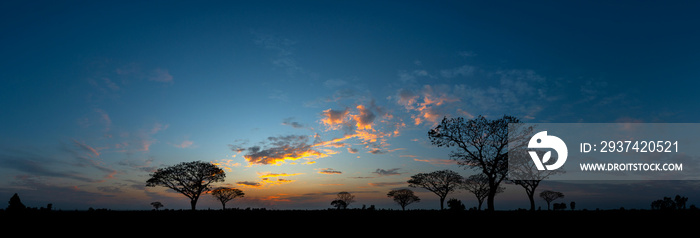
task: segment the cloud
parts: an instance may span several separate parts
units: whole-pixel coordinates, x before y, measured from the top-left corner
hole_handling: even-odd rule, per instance
[[[174,145],[175,147],[180,148],[187,148],[192,146],[193,145],[193,141],[188,140],[184,140],[182,143]]]
[[[488,71],[479,69],[473,66],[465,65],[452,69],[442,70],[440,75],[444,78],[454,78],[467,76],[485,83],[481,84],[468,83],[452,84],[424,84],[419,87],[407,85],[397,90],[391,98],[409,114],[413,125],[425,125],[434,126],[444,117],[451,117],[458,116],[472,118],[476,114],[487,116],[499,116],[505,114],[526,118],[533,118],[551,102],[559,99],[561,95],[554,91],[548,89],[557,86],[556,82],[552,85],[542,76],[531,70],[521,70],[517,69]],[[596,94],[586,87],[585,91],[590,95]]]
[[[282,178],[277,178],[276,180],[272,180],[268,178],[263,178],[262,181],[263,184],[270,185],[278,185],[290,183],[297,181],[295,180],[290,180]]]
[[[293,176],[295,176],[303,174],[304,173],[296,173],[292,174],[282,173],[258,173],[259,177],[262,178],[282,177]]]
[[[244,157],[250,164],[273,165],[279,165],[287,162],[288,161],[294,161],[302,158],[310,160],[324,157],[333,152],[326,151],[322,152],[316,149],[314,145],[308,143],[309,136],[301,135],[287,135],[289,136],[269,137],[263,144],[264,147],[257,145],[246,148],[236,145],[229,145],[232,151],[239,152],[247,151]]]
[[[58,178],[67,178],[85,182],[95,182],[95,180],[73,172],[64,172],[56,169],[56,167],[51,165],[56,165],[58,161],[54,161],[50,159],[34,155],[22,153],[20,154],[9,154],[3,153],[0,157],[0,167],[7,169],[12,169],[29,174],[30,178],[35,178],[37,176],[44,176]]]
[[[390,112],[379,106],[372,99],[364,104],[359,104],[353,107],[347,107],[341,110],[328,109],[321,112],[321,123],[327,130],[334,130],[343,132],[343,137],[334,139],[337,142],[348,140],[353,138],[359,140],[367,148],[372,148],[372,153],[378,153],[380,148],[388,146],[386,142],[387,138],[400,135],[399,129],[406,125],[400,121],[394,122],[395,118]],[[348,153],[357,153],[357,149],[348,149]]]
[[[406,184],[408,183],[404,182],[381,182],[379,183],[369,183],[370,186],[375,187],[395,186],[407,185]]]
[[[216,160],[211,163],[229,172],[232,171],[232,167],[237,167],[241,166],[241,164],[230,159],[226,159],[222,160]]]
[[[109,131],[110,130],[112,125],[112,121],[108,113],[107,113],[103,110],[98,108],[93,110],[100,115],[100,118],[102,122],[103,122],[105,127],[105,131]]]
[[[153,70],[150,75],[148,79],[148,80],[158,82],[168,83],[172,83],[173,82],[173,78],[171,74],[165,69],[158,68],[154,70]]]
[[[244,187],[253,187],[251,188],[261,187],[262,185],[262,184],[258,182],[242,181],[240,182],[235,183]]]
[[[286,70],[289,75],[293,75],[297,73],[304,73],[304,69],[297,64],[296,60],[293,55],[292,48],[297,42],[293,40],[286,38],[277,37],[272,35],[266,34],[256,34],[257,37],[254,42],[265,49],[276,53],[271,60],[272,64],[276,66]]]
[[[455,106],[449,104],[460,102],[461,100],[459,96],[455,94],[452,87],[447,85],[424,85],[421,89],[416,91],[409,89],[399,89],[397,93],[398,100],[395,102],[404,107],[407,111],[416,113],[410,116],[416,126],[426,123],[430,123],[431,125],[435,125],[439,119],[447,115],[447,110],[441,110],[441,107],[445,107],[449,108]]]
[[[421,77],[425,77],[434,78],[434,76],[430,74],[425,70],[413,70],[411,71],[401,70],[398,72],[399,80],[403,83],[412,83],[416,82],[416,78]]]
[[[395,175],[399,175],[402,173],[396,172],[400,169],[398,168],[395,168],[387,170],[381,169],[377,169],[374,173],[378,174],[380,176],[388,176]]]
[[[170,126],[168,125],[163,125],[159,123],[155,123],[151,130],[150,129],[150,134],[155,134],[159,132],[160,131],[167,129]]]
[[[100,155],[99,151],[88,145],[84,143],[80,142],[76,141],[78,140],[73,139],[74,144],[81,149],[87,152],[90,157],[99,157]]]
[[[347,149],[349,153],[353,154],[358,153],[358,149],[348,147]]]
[[[414,158],[414,161],[424,162],[432,164],[449,165],[456,165],[457,163],[458,162],[453,160],[447,159],[420,159]]]
[[[320,169],[318,173],[325,174],[342,174],[342,172],[340,171],[335,170],[331,168],[323,168],[325,169]]]
[[[324,81],[323,85],[327,88],[337,88],[346,85],[347,83],[346,81],[339,79],[330,79],[325,81]]]
[[[103,78],[104,83],[108,86],[107,87],[114,91],[118,91],[120,88],[117,84],[113,82],[108,78]]]
[[[295,118],[290,117],[289,118],[285,118],[282,123],[284,125],[292,126],[294,128],[303,128],[304,126],[304,125],[298,122],[294,121],[291,121]]]
[[[358,114],[352,116],[354,121],[356,121],[356,127],[359,129],[372,129],[372,125],[375,118],[376,118],[375,114],[364,106],[363,105],[359,105],[356,107],[358,111]]]
[[[463,65],[463,66],[456,68],[452,69],[442,70],[440,72],[442,77],[447,78],[452,78],[462,76],[471,76],[475,73],[476,67],[468,65]]]
[[[348,131],[352,131],[352,123],[350,123],[347,117],[349,113],[349,109],[348,108],[341,110],[327,109],[322,112],[322,117],[321,121],[323,125],[330,129],[334,129],[345,128],[344,130]]]

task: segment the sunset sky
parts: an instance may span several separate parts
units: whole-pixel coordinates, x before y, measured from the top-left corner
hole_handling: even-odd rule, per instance
[[[350,208],[374,205],[378,208],[401,209],[385,193],[396,188],[406,188],[409,176],[448,168],[466,176],[476,173],[449,160],[450,149],[431,146],[427,133],[444,117],[472,117],[480,115],[493,119],[509,114],[530,123],[611,122],[696,123],[700,117],[700,102],[697,98],[700,74],[700,19],[698,2],[636,1],[272,1],[5,1],[0,3],[0,201],[7,201],[16,192],[27,206],[40,207],[52,202],[54,209],[151,209],[150,202],[161,201],[167,209],[189,209],[188,198],[161,187],[144,187],[149,174],[158,168],[198,160],[215,163],[226,171],[226,181],[217,185],[241,188],[246,196],[228,203],[227,207],[281,209],[327,209],[337,192],[347,191],[357,196]],[[567,195],[561,202],[575,201],[578,208],[649,208],[651,201],[678,194],[689,197],[688,204],[700,204],[700,185],[693,181],[545,181],[538,190],[553,189]],[[506,192],[496,197],[496,209],[506,210],[530,207],[523,188],[506,184]],[[413,189],[423,201],[406,208],[439,209],[437,196],[425,190]],[[473,195],[463,190],[448,196],[460,199],[468,208],[478,205]],[[221,204],[205,194],[196,207],[219,209]],[[537,206],[547,207],[538,197]]]

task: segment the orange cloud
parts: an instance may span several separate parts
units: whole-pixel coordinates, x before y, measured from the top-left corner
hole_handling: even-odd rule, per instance
[[[260,181],[262,181],[262,184],[269,185],[279,185],[288,183],[295,182],[295,180],[290,180],[282,178],[277,178],[276,180],[272,180],[268,178],[264,178]]]
[[[355,108],[357,108],[359,113],[356,115],[352,115],[352,117],[356,123],[356,125],[357,129],[361,130],[368,129],[372,129],[372,125],[373,121],[376,117],[374,113],[362,105],[359,105]]]
[[[247,148],[243,148],[239,146],[231,146],[232,150],[238,152],[248,151],[243,157],[251,164],[280,165],[289,161],[294,161],[300,159],[315,159],[329,156],[329,153],[334,153],[331,151],[326,151],[322,152],[314,148],[315,146],[307,143],[309,137],[301,135],[288,135],[290,136],[273,137],[269,137],[267,141],[271,142],[271,146],[267,148],[262,148],[259,146],[254,146]]]
[[[322,111],[322,114],[323,117],[321,121],[323,124],[330,128],[336,129],[340,127],[345,124],[349,110],[347,109],[341,111],[329,109]]]
[[[322,116],[321,123],[326,126],[327,130],[342,130],[344,134],[343,137],[320,143],[315,146],[332,146],[339,147],[346,144],[342,142],[346,140],[354,138],[359,140],[367,148],[374,147],[377,152],[379,147],[387,146],[386,141],[386,137],[397,136],[400,134],[399,130],[406,125],[402,122],[391,122],[394,116],[374,104],[374,102],[370,102],[369,106],[360,104],[352,108],[347,108],[341,111],[329,109],[323,111]],[[356,153],[357,149],[348,149],[348,153]],[[378,120],[377,115],[381,115]]]
[[[277,174],[279,173],[258,173],[259,177],[262,178],[280,177],[293,176],[300,175],[304,173],[297,173],[291,174],[283,173]]]
[[[226,160],[218,160],[211,163],[229,172],[232,171],[232,167],[237,167],[241,166],[241,164],[229,159],[224,159]]]
[[[279,195],[270,195],[266,197],[262,197],[260,198],[261,200],[270,201],[283,202],[287,202],[292,201],[288,198],[282,197],[287,195],[285,194],[281,194]]]
[[[419,125],[423,123],[432,123],[434,126],[438,121],[444,115],[438,111],[438,107],[446,105],[448,103],[459,102],[460,98],[450,94],[444,88],[436,89],[429,85],[425,85],[419,94],[409,90],[403,89],[398,92],[398,99],[397,103],[403,106],[407,110],[416,112],[417,114],[411,116],[415,125]],[[460,113],[465,114],[469,114],[465,111],[461,110]]]

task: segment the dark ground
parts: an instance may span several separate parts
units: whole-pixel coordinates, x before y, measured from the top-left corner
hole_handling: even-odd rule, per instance
[[[105,234],[156,234],[165,235],[169,234],[182,235],[186,232],[201,232],[206,233],[219,230],[223,232],[238,230],[254,230],[267,233],[300,232],[311,234],[316,232],[333,230],[346,234],[400,233],[415,236],[449,234],[456,231],[467,232],[497,232],[499,236],[511,234],[532,234],[556,231],[586,234],[641,234],[648,235],[656,233],[669,235],[686,230],[694,230],[700,217],[700,210],[676,210],[672,211],[646,210],[551,211],[461,211],[413,210],[409,211],[387,210],[232,210],[209,210],[187,211],[183,210],[139,211],[122,211],[96,210],[94,211],[40,211],[16,212],[0,211],[0,226],[7,228],[16,228],[23,225],[40,228],[35,231],[78,231],[87,229]]]

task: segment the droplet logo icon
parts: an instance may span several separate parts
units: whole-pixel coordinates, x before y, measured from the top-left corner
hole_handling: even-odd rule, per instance
[[[540,159],[536,152],[537,151],[528,151],[538,170],[554,170],[560,168],[566,161],[568,154],[568,150],[565,143],[559,138],[555,136],[547,135],[547,131],[541,131],[534,135],[530,140],[528,144],[528,148],[535,149],[552,149],[557,152],[558,157],[555,163],[545,165],[551,157],[551,151],[547,151]]]

